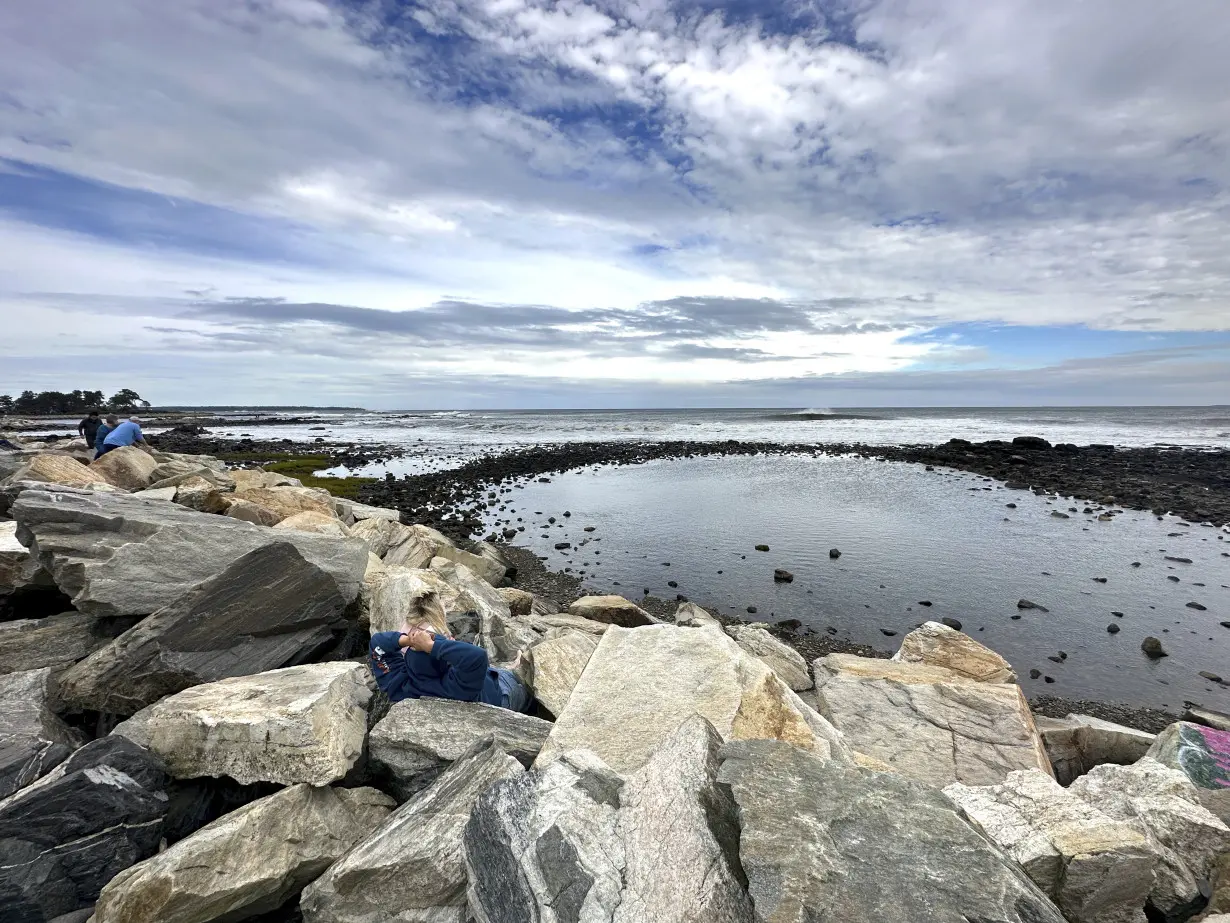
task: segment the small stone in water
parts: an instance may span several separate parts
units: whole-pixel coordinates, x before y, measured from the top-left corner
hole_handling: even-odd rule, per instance
[[[829,550],[829,555],[830,559],[835,559],[840,558],[842,552],[838,549],[834,548]]]
[[[1142,643],[1141,649],[1145,654],[1151,658],[1155,659],[1168,656],[1164,650],[1160,639],[1152,636],[1147,636]]]
[[[766,544],[759,544],[755,546],[755,550],[763,552],[768,552],[771,548]]]

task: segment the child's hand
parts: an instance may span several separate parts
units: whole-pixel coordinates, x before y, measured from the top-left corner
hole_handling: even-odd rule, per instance
[[[420,628],[414,628],[406,636],[406,646],[418,651],[426,653],[430,653],[434,646],[434,635]]]

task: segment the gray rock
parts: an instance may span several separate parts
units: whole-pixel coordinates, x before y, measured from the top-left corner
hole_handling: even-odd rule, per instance
[[[905,636],[897,653],[892,659],[897,662],[926,664],[945,668],[979,682],[1014,683],[1018,680],[1010,664],[997,653],[950,626],[930,620]]]
[[[551,729],[551,724],[533,716],[516,713],[498,706],[433,698],[405,699],[393,704],[388,713],[369,733],[369,752],[373,769],[388,781],[389,789],[404,801],[429,785],[452,763],[477,742],[494,737],[501,748],[527,766],[537,757]]]
[[[733,625],[727,631],[744,651],[762,661],[780,677],[792,690],[799,692],[811,689],[813,684],[806,662],[798,652],[762,628],[747,626]]]
[[[956,781],[977,786],[1002,782],[1012,770],[1035,768],[1051,773],[1049,762],[1025,698],[1016,684],[977,681],[944,667],[835,654],[814,661],[818,711],[843,733],[851,749],[875,758],[906,776],[939,788]]]
[[[84,742],[79,735],[60,720],[52,711],[54,688],[51,669],[45,668],[0,675],[0,799],[9,796],[52,770]]]
[[[237,559],[222,571],[150,616],[66,672],[60,684],[63,701],[80,708],[129,715],[163,697],[198,684],[235,676],[250,675],[301,663],[330,643],[345,624],[342,616],[347,604],[331,575],[305,560],[289,542],[277,542],[259,547]]]
[[[1128,823],[1144,835],[1157,859],[1156,874],[1149,901],[1162,915],[1184,917],[1189,910],[1198,908],[1201,898],[1200,883],[1211,876],[1220,853],[1230,851],[1230,829],[1200,804],[1196,789],[1182,772],[1167,767],[1148,756],[1129,766],[1106,764],[1097,767],[1075,781],[1068,790],[1112,818]]]
[[[1183,717],[1185,721],[1210,727],[1221,731],[1230,732],[1230,714],[1224,713],[1201,707],[1189,705],[1184,712]]]
[[[849,759],[849,752],[839,733],[797,697],[763,662],[747,654],[725,633],[663,625],[626,629],[613,626],[606,631],[554,726],[535,766],[578,748],[588,748],[618,772],[630,772],[642,766],[652,752],[686,720],[696,713],[710,720],[724,739],[766,737],[786,740],[821,755]]]
[[[722,630],[722,624],[703,608],[693,603],[685,602],[678,606],[674,616],[676,624],[684,627],[705,628],[715,628]]]
[[[165,770],[158,758],[124,738],[108,737],[84,745],[46,776],[0,802],[0,913],[6,921],[41,921],[92,906],[103,886],[122,870],[156,853],[168,804]]]
[[[1064,923],[1061,913],[1013,861],[969,825],[940,791],[889,772],[875,772],[820,759],[778,741],[758,740],[727,743],[718,780],[730,786],[738,806],[741,829],[740,856],[755,907],[755,919],[767,923],[922,923],[990,923]]]
[[[383,519],[393,522],[400,522],[400,513],[396,510],[372,506],[343,498],[335,498],[335,504],[340,518],[351,523],[373,519]]]
[[[583,597],[573,602],[569,609],[571,614],[594,621],[602,622],[626,628],[656,624],[656,620],[642,609],[623,597],[612,595]]]
[[[944,792],[993,841],[1002,847],[1055,902],[1070,923],[1145,923],[1144,907],[1152,885],[1156,860],[1144,836],[1129,824],[1112,819],[1038,770],[1012,772],[1003,784],[970,788],[958,783],[944,788]]]
[[[1096,766],[1108,763],[1127,765],[1135,762],[1146,755],[1155,738],[1152,734],[1112,723],[1092,716],[1072,714],[1063,719],[1036,717],[1035,722],[1047,751],[1056,778],[1061,785],[1067,785]]]
[[[489,739],[475,744],[428,788],[394,812],[379,828],[343,856],[303,893],[300,904],[305,923],[465,923],[471,918],[466,903],[466,871],[462,857],[462,836],[476,800],[495,782],[524,775],[524,768]]]
[[[1202,803],[1225,823],[1230,824],[1230,732],[1190,722],[1175,722],[1159,734],[1148,751],[1148,756],[1171,768],[1181,771],[1194,786]]]
[[[69,612],[38,619],[24,619],[0,623],[0,674],[50,667],[57,675],[111,641],[111,637],[99,618],[81,613]]]
[[[372,517],[355,523],[350,529],[351,535],[365,542],[371,552],[387,564],[412,568],[422,568],[427,566],[439,546],[436,542],[428,540],[420,530],[383,517]]]
[[[169,772],[178,779],[226,775],[245,785],[257,782],[327,784],[344,778],[361,755],[366,734],[366,706],[371,696],[367,666],[344,661],[304,665],[195,686],[150,705],[116,727],[113,733],[147,747],[165,761]]]
[[[395,805],[391,798],[372,788],[345,789],[297,784],[238,808],[156,855],[119,873],[102,889],[94,914],[94,923],[200,923],[244,919],[277,909],[386,818]]]
[[[539,703],[557,718],[564,710],[581,676],[598,646],[600,637],[581,631],[559,630],[557,634],[531,646],[523,662],[522,676],[525,683],[529,685]]]
[[[198,513],[173,504],[155,503],[122,494],[65,489],[23,489],[11,510],[18,523],[18,535],[78,610],[101,616],[147,615],[172,603],[190,589],[216,575],[247,552],[276,541],[290,541],[306,559],[331,575],[347,603],[356,598],[367,564],[367,549],[360,541],[296,532],[276,532],[222,516]]]
[[[494,785],[479,799],[465,831],[465,857],[470,883],[470,904],[478,923],[511,923],[515,921],[586,923],[751,923],[751,909],[738,859],[739,832],[734,805],[728,791],[717,783],[718,733],[704,718],[695,717],[676,730],[626,783],[587,751],[571,751],[544,769]]]

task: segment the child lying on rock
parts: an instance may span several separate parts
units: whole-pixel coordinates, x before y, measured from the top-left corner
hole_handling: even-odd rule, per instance
[[[417,599],[402,631],[379,632],[372,636],[369,646],[369,665],[380,689],[394,702],[408,698],[435,697],[489,704],[520,712],[527,712],[533,703],[530,692],[510,670],[489,667],[487,652],[482,648],[453,638],[449,632],[444,608],[437,594],[429,593]]]

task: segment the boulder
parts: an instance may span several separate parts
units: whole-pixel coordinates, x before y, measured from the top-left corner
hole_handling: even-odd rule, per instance
[[[28,549],[16,537],[17,522],[13,521],[0,522],[0,590],[16,588],[28,582],[31,563],[31,557]]]
[[[99,474],[115,487],[128,491],[143,490],[151,485],[158,463],[150,454],[135,446],[122,446],[91,462],[90,469]]]
[[[5,674],[48,667],[58,674],[111,641],[111,636],[97,617],[75,612],[68,612],[39,619],[24,619],[0,623],[0,674]]]
[[[302,512],[290,516],[276,524],[273,528],[281,530],[295,530],[339,537],[345,537],[349,535],[348,529],[336,518],[315,512]]]
[[[226,513],[231,505],[232,493],[219,486],[211,480],[199,475],[195,475],[182,479],[174,489],[174,501],[183,507],[205,513],[214,514]]]
[[[220,493],[234,492],[235,482],[227,471],[207,465],[178,460],[171,463],[160,464],[152,476],[153,480],[147,489],[177,488],[190,482],[194,483],[199,479],[211,484]],[[195,457],[205,459],[205,456]]]
[[[738,645],[750,655],[759,659],[772,669],[791,689],[797,692],[811,689],[813,684],[806,662],[799,653],[764,629],[741,625],[732,625],[728,631]]]
[[[304,892],[300,904],[305,923],[430,923],[465,923],[469,918],[466,902],[466,872],[462,857],[462,834],[478,796],[499,780],[523,776],[524,768],[492,740],[477,741],[427,789],[395,811],[385,822],[335,863]]]
[[[872,771],[834,761],[824,761],[780,741],[750,740],[725,744],[718,779],[731,788],[740,820],[739,856],[755,908],[755,920],[776,923],[923,923],[972,923],[1065,923],[1058,909],[1010,858],[967,823],[941,791],[893,773]]]
[[[88,466],[66,455],[44,453],[28,458],[24,465],[6,479],[6,483],[17,483],[22,481],[39,482],[81,488],[103,488],[113,490],[113,486],[101,472],[93,470]]]
[[[291,542],[305,559],[330,574],[347,604],[356,597],[367,563],[366,547],[359,541],[290,531],[278,533],[218,516],[205,515],[171,504],[150,503],[128,495],[78,491],[25,489],[11,506],[21,539],[78,610],[101,616],[147,615],[169,605],[198,584],[218,574],[242,555],[273,542]]]
[[[164,502],[173,502],[176,496],[177,488],[173,486],[168,487],[152,488],[148,488],[135,492],[134,496],[144,500],[150,500]]]
[[[751,923],[753,916],[738,858],[739,827],[733,798],[717,780],[719,735],[705,719],[695,716],[670,735],[642,768],[625,781],[586,751],[571,752],[544,769],[495,783],[479,798],[465,830],[464,854],[469,880],[470,907],[478,923],[511,923],[526,920],[588,921],[592,923]]]
[[[83,743],[82,738],[53,713],[54,682],[50,668],[39,669],[0,675],[0,799],[7,797],[48,773]]]
[[[971,787],[957,783],[944,788],[944,793],[994,842],[1006,851],[1056,904],[1070,923],[1145,923],[1144,907],[1152,886],[1156,859],[1144,836],[1129,824],[1114,820],[1039,770],[1015,771],[999,785]]]
[[[577,748],[589,748],[617,772],[633,772],[686,719],[697,713],[708,719],[725,739],[777,738],[824,756],[849,756],[840,734],[808,707],[761,661],[748,655],[723,633],[660,625],[632,629],[612,627],[603,636],[562,711],[535,765],[544,766],[564,753]]]
[[[475,541],[471,547],[473,553],[487,560],[492,565],[500,570],[500,576],[495,585],[506,584],[516,579],[518,568],[512,563],[507,554],[507,546],[498,545],[487,541]]]
[[[386,819],[394,805],[391,798],[372,788],[343,789],[296,784],[230,812],[160,853],[119,873],[102,891],[94,911],[93,923],[208,923],[249,918],[278,908]]]
[[[892,659],[897,662],[918,663],[945,668],[975,681],[997,683],[1016,683],[1017,677],[1011,665],[997,653],[961,632],[939,622],[930,621],[904,636],[899,650]]]
[[[509,608],[496,589],[464,565],[445,558],[437,557],[431,561],[430,569],[453,588],[454,598],[451,604],[445,599],[446,606],[451,610],[471,611],[478,614],[481,625],[480,634],[482,646],[487,650],[492,661],[498,663],[512,660],[538,637],[529,627],[512,618]]]
[[[405,699],[393,704],[388,713],[369,733],[369,751],[372,767],[388,784],[388,789],[404,801],[428,786],[459,757],[477,742],[494,737],[501,749],[527,766],[537,757],[552,727],[549,722],[500,707],[476,702],[461,702],[436,698]]]
[[[419,530],[383,518],[371,518],[356,523],[350,530],[351,535],[364,541],[371,552],[391,566],[395,565],[410,568],[425,568],[435,553],[438,544],[428,541]]]
[[[227,472],[233,481],[236,490],[263,489],[288,486],[293,487],[303,487],[302,483],[299,479],[273,472],[267,472],[261,469],[232,469]]]
[[[818,711],[842,733],[852,749],[880,760],[907,777],[939,788],[958,781],[972,786],[1001,783],[1014,770],[1035,768],[1051,774],[1049,762],[1025,698],[1016,684],[980,682],[941,667],[832,653],[813,662]]]
[[[1106,764],[1096,767],[1075,781],[1067,790],[1112,818],[1130,824],[1145,837],[1156,858],[1155,875],[1148,901],[1163,917],[1183,919],[1202,903],[1201,882],[1207,881],[1213,872],[1219,855],[1230,850],[1230,829],[1201,805],[1195,788],[1182,772],[1167,767],[1148,756],[1129,766]]]
[[[522,679],[532,690],[537,701],[554,716],[559,716],[567,704],[577,683],[598,646],[600,636],[591,635],[584,632],[564,630],[555,636],[539,642],[531,647],[523,661]]]
[[[1189,705],[1184,709],[1183,720],[1221,730],[1230,732],[1230,714],[1220,712],[1194,705]]]
[[[60,682],[63,701],[83,709],[129,715],[164,697],[196,685],[231,677],[246,676],[302,663],[331,643],[345,625],[343,613],[347,605],[331,575],[305,560],[290,543],[279,542],[259,547],[234,561],[222,572],[185,593],[181,598],[151,615],[67,671]]]
[[[437,574],[429,570],[396,566],[387,567],[382,565],[380,570],[372,572],[370,582],[369,625],[372,633],[402,629],[414,601],[426,595],[436,593],[448,611],[457,608],[457,594],[454,588]]]
[[[609,595],[582,597],[571,604],[568,611],[573,615],[626,628],[651,625],[656,624],[656,620],[642,609],[621,596]]]
[[[392,522],[400,522],[400,513],[396,510],[372,506],[352,500],[341,498],[334,498],[335,510],[341,519],[349,523],[355,523],[371,519],[385,519]]]
[[[228,497],[224,500],[225,504],[224,515],[231,519],[265,527],[271,527],[280,521],[280,516],[272,511],[252,501]]]
[[[297,513],[307,511],[316,512],[329,516],[334,516],[332,497],[327,491],[299,486],[255,487],[237,487],[233,496],[235,500],[247,501],[269,512],[274,518],[275,523]]]
[[[509,607],[512,616],[527,616],[531,614],[536,598],[532,593],[516,588],[506,587],[497,590],[498,594]]]
[[[93,905],[104,885],[122,870],[154,854],[158,849],[163,819],[167,811],[166,774],[160,761],[146,750],[123,738],[107,737],[84,745],[41,779],[0,802],[0,911],[8,921],[46,921]]]
[[[1152,744],[1147,755],[1165,765],[1182,772],[1196,788],[1202,803],[1225,823],[1230,824],[1230,732],[1188,722],[1176,722],[1165,729]]]
[[[439,557],[464,566],[484,581],[494,587],[502,581],[508,568],[501,563],[492,560],[486,557],[463,550],[450,545],[441,545],[435,549],[435,557]]]
[[[1035,722],[1044,744],[1056,778],[1061,785],[1067,785],[1096,766],[1106,763],[1125,765],[1133,763],[1147,754],[1155,735],[1086,715],[1072,714],[1063,719],[1035,717]]]
[[[244,784],[262,781],[289,785],[302,782],[320,786],[342,779],[360,758],[366,734],[366,706],[371,696],[366,666],[345,661],[299,666],[195,686],[153,704],[117,726],[113,734],[129,738],[160,756],[176,779],[226,775]]]
[[[675,621],[677,625],[688,627],[716,628],[722,630],[722,624],[703,608],[693,603],[685,602],[679,605],[675,614]]]

